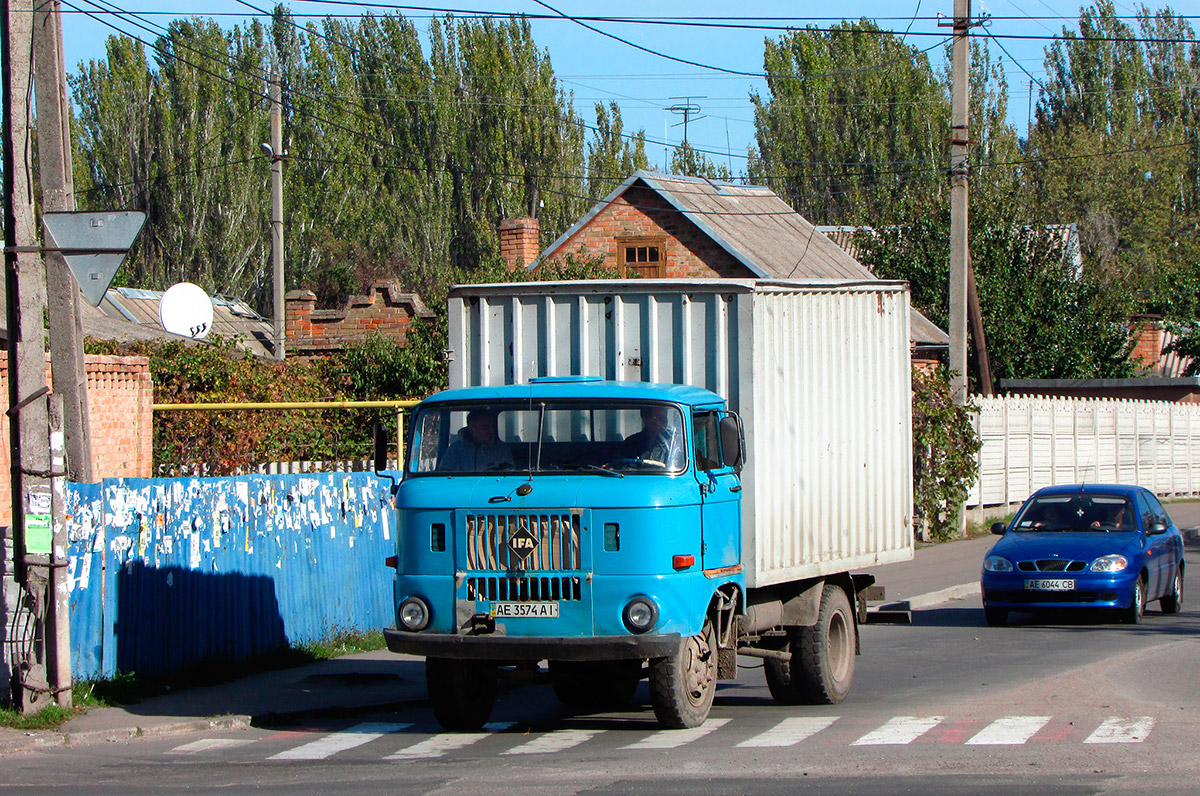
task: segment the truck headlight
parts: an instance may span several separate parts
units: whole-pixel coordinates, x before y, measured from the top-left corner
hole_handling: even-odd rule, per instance
[[[1014,569],[1012,563],[1007,559],[1001,556],[987,556],[984,562],[984,570],[991,572],[1010,572]]]
[[[625,606],[622,616],[624,624],[632,633],[643,633],[651,629],[657,621],[658,611],[656,604],[649,597],[639,596],[634,598]]]
[[[1089,569],[1093,572],[1111,573],[1123,571],[1128,565],[1128,561],[1123,555],[1113,554],[1101,557],[1093,561]]]
[[[422,630],[429,625],[430,611],[426,603],[420,597],[409,597],[400,604],[398,611],[399,623],[403,629],[413,632]]]

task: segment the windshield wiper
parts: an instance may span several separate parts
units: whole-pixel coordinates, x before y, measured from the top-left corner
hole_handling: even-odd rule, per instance
[[[626,476],[622,473],[597,465],[592,464],[583,465],[582,469],[589,471],[601,473],[605,475],[621,478]]]

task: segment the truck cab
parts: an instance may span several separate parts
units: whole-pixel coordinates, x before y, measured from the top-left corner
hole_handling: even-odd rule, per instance
[[[729,668],[736,654],[733,621],[744,594],[740,473],[745,451],[741,421],[717,394],[697,387],[576,377],[534,378],[526,384],[447,390],[422,401],[412,412],[403,478],[395,492],[399,523],[395,579],[396,628],[385,631],[388,647],[395,652],[424,655],[434,716],[449,729],[476,729],[490,717],[498,672],[535,669],[544,660],[555,692],[568,704],[629,700],[640,679],[649,676],[656,715],[665,726],[697,726],[711,707],[720,660]]]

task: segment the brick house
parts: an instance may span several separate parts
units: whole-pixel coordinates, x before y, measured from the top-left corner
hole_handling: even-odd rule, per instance
[[[537,223],[508,221],[502,228],[502,255],[511,267],[525,267],[535,271],[540,264],[561,261],[570,256],[581,259],[599,258],[628,277],[687,279],[702,278],[821,279],[874,281],[877,277],[766,187],[728,184],[639,170],[604,198],[533,261],[528,260],[529,240],[537,241]],[[948,346],[949,336],[913,309],[910,340],[915,365],[930,365]]]

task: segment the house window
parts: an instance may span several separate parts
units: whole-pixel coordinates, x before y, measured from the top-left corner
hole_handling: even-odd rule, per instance
[[[624,277],[665,278],[666,273],[663,241],[659,239],[651,240],[640,239],[619,241],[619,267]]]

